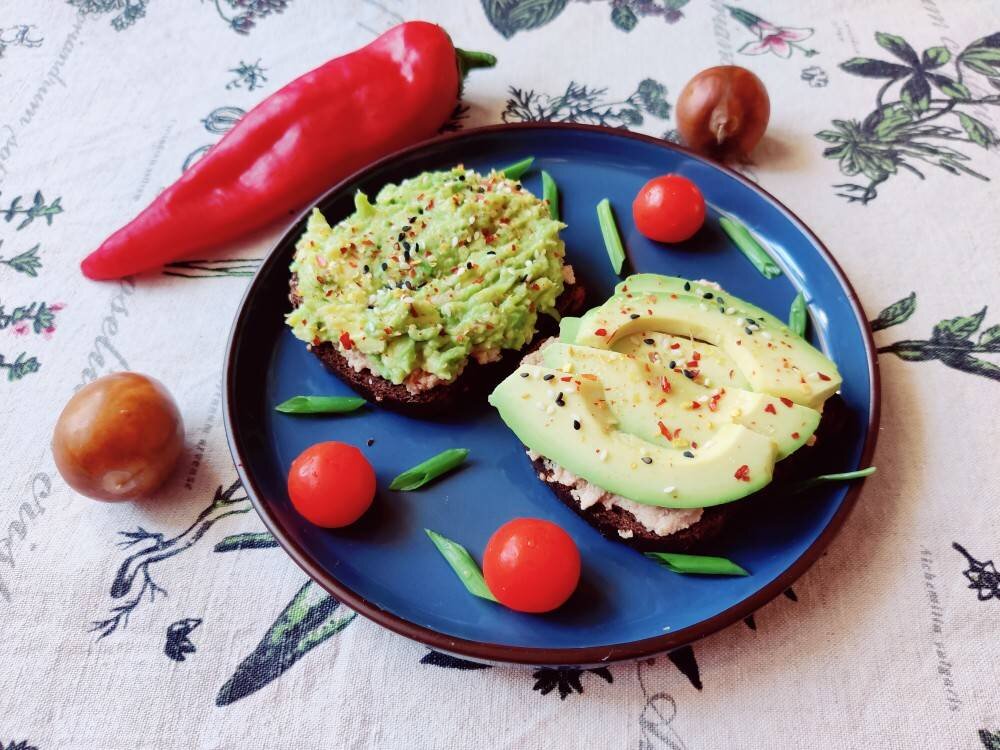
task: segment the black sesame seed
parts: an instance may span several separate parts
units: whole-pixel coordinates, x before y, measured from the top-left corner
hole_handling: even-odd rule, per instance
[[[462,174],[458,176],[458,179],[461,181],[465,181],[466,178],[464,174]]]
[[[408,280],[404,280],[404,284],[406,288],[412,291],[413,289],[412,283]]]
[[[690,291],[691,290],[691,286],[690,282],[685,282],[684,286],[684,290],[686,291]]]
[[[469,270],[471,270],[473,266],[473,265],[470,260],[470,262],[467,262],[466,267]]]
[[[529,377],[529,373],[527,372],[521,372],[520,375],[523,378],[527,378]]]
[[[404,251],[409,251],[410,247],[410,243],[404,240],[402,241],[401,242],[402,246],[404,249]]]
[[[397,237],[397,241],[400,242],[404,241],[406,235],[405,234],[401,232]]]
[[[411,224],[415,223],[416,219],[416,216],[415,216],[408,218],[408,222]]]
[[[725,301],[723,297],[719,296],[718,298],[717,296],[717,300],[720,306],[725,304]]]
[[[487,251],[486,255],[496,255],[495,251],[494,251],[490,250],[492,251]]]
[[[548,373],[543,376],[543,380],[548,381],[552,380],[555,376],[551,373]]]
[[[714,294],[710,292],[706,292],[703,294],[703,298],[709,300],[713,299],[714,295]]]
[[[555,401],[556,405],[560,406],[561,407],[565,405],[564,397],[562,392],[559,392],[557,396]]]
[[[647,338],[643,340],[646,345],[654,345],[655,343],[654,339],[650,338]]]
[[[363,269],[364,273],[368,273],[370,272],[370,268],[367,264],[363,266]]]
[[[676,367],[676,361],[672,359],[669,363],[668,368],[671,369],[675,369]]]
[[[485,193],[485,187],[484,189],[481,185],[477,190],[476,192],[481,194]]]
[[[381,268],[383,271],[387,271],[388,269],[388,265],[386,262],[382,262],[384,263],[381,263]]]
[[[683,372],[684,376],[690,379],[694,379],[696,376],[696,372],[692,370],[685,369]]]
[[[574,420],[573,422],[573,426],[574,430],[579,430],[581,429],[581,425],[579,421],[578,420]]]
[[[639,314],[633,313],[631,314],[630,315],[630,319],[634,320],[639,318],[640,316]]]
[[[410,253],[409,249],[405,249],[403,254],[404,260],[408,262],[410,261]]]
[[[418,214],[421,215],[424,213],[424,209],[422,208],[418,208]]]
[[[749,335],[753,335],[753,330],[751,327],[747,326],[744,330]]]
[[[641,457],[642,462],[648,465],[652,463],[652,458],[647,456],[642,456],[644,457]]]
[[[682,455],[688,458],[694,458],[694,454],[690,451],[684,451]]]
[[[374,309],[374,305],[369,305],[368,304],[367,309],[371,310]]]

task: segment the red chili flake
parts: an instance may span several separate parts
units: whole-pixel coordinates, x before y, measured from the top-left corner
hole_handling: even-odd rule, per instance
[[[499,223],[504,225],[508,225],[510,223],[510,219],[507,217],[503,217],[499,219]]]
[[[392,328],[390,327],[384,327],[384,331],[387,335],[391,335],[392,333]]]
[[[700,360],[701,356],[700,352],[696,351],[694,351],[692,355],[692,359],[696,361]]]
[[[794,403],[792,400],[785,397],[780,397],[780,400],[782,404],[789,408],[793,407]]]
[[[801,434],[797,432],[793,432],[791,435],[792,439],[796,439],[795,440],[799,439],[800,435]]]
[[[696,449],[698,448],[698,443],[694,441],[692,441],[691,444],[691,448]]]
[[[346,350],[350,350],[354,347],[354,343],[351,338],[348,332],[345,331],[340,334],[339,340],[341,344]]]
[[[667,399],[663,398],[662,398],[657,402],[656,406],[659,407],[666,403]]]
[[[673,342],[675,343],[670,344],[670,349],[675,350],[680,348],[681,344],[677,342]]]
[[[494,326],[490,323],[486,323],[485,326],[487,330],[493,330],[494,328]]]
[[[737,469],[734,475],[736,479],[741,481],[748,482],[750,481],[750,470],[748,465],[744,464]]]
[[[767,412],[771,414],[776,414],[776,410],[773,404],[769,403],[765,408],[765,412]]]
[[[698,363],[697,359],[693,359],[693,360],[687,362],[687,367],[694,369],[698,367]]]
[[[486,244],[490,245],[494,242],[495,236],[487,232],[483,232],[483,238]]]
[[[671,299],[678,299],[677,295],[673,293],[670,295]]]
[[[647,309],[647,314],[651,316],[653,315],[653,313],[652,309]]]
[[[673,440],[673,435],[670,430],[662,421],[658,421],[658,427],[661,434],[668,440]]]
[[[622,286],[622,291],[627,292],[628,292],[628,288],[627,284]]]
[[[540,288],[538,284],[537,283],[533,283],[530,285],[530,289],[534,291],[538,291]]]
[[[570,376],[565,376],[560,378],[560,380],[563,382],[568,382],[572,380],[572,377]]]
[[[597,376],[593,374],[587,373],[583,373],[585,374],[581,374],[581,378],[588,380],[595,381],[597,380]]]
[[[429,210],[433,208],[435,204],[435,200],[431,199],[427,205],[425,209]]]
[[[691,404],[691,409],[696,410],[696,409],[700,409],[701,405],[700,403],[696,401],[692,401]]]
[[[830,376],[828,376],[821,372],[817,372],[818,376],[820,380],[825,381],[829,381],[831,380]]]
[[[670,382],[666,376],[662,376],[660,379],[660,386],[661,390],[665,393],[671,393],[671,386]]]
[[[604,328],[599,328],[595,330],[595,335],[602,336],[607,336],[607,330]]]
[[[312,341],[312,345],[315,346],[319,346],[321,343],[321,339],[320,341],[319,337],[315,337]]]
[[[725,392],[723,388],[717,393],[712,395],[708,402],[709,408],[713,412],[718,410],[718,405],[719,401]]]

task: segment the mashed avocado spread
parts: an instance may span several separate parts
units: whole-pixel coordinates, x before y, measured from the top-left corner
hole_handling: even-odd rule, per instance
[[[456,378],[471,356],[483,362],[498,358],[501,349],[520,349],[533,337],[539,313],[558,317],[554,303],[564,289],[563,264],[565,248],[557,233],[564,225],[550,218],[547,205],[516,182],[494,172],[484,176],[458,165],[450,171],[425,173],[396,185],[386,185],[372,202],[360,191],[355,197],[355,212],[332,228],[319,210],[313,210],[291,265],[301,302],[285,319],[296,337],[309,343],[333,342],[342,353],[361,354],[372,371],[397,385],[426,372],[445,382]]]

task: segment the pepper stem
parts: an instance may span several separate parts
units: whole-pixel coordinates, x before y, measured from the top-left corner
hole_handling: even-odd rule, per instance
[[[456,47],[455,51],[461,79],[463,80],[471,69],[487,67],[493,67],[496,63],[496,57],[490,53],[477,51],[469,51]]]

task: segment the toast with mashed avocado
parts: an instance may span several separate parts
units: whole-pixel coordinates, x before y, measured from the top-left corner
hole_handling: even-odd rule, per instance
[[[498,171],[483,175],[459,166],[447,171],[423,173],[417,177],[384,187],[372,202],[359,191],[352,214],[332,227],[317,209],[310,216],[291,265],[290,297],[293,308],[285,319],[295,336],[305,342],[328,368],[369,399],[414,415],[433,415],[458,404],[458,398],[488,391],[533,344],[554,333],[561,315],[576,313],[582,306],[584,293],[565,261],[565,248],[558,234],[563,225],[550,217],[547,204]]]
[[[579,319],[563,319],[560,341],[549,341],[494,390],[489,400],[527,449],[537,475],[562,499],[604,533],[645,549],[686,551],[717,534],[741,500],[768,487],[779,463],[814,442],[824,404],[842,383],[835,364],[776,318],[709,283],[640,274],[620,284],[614,296]]]

